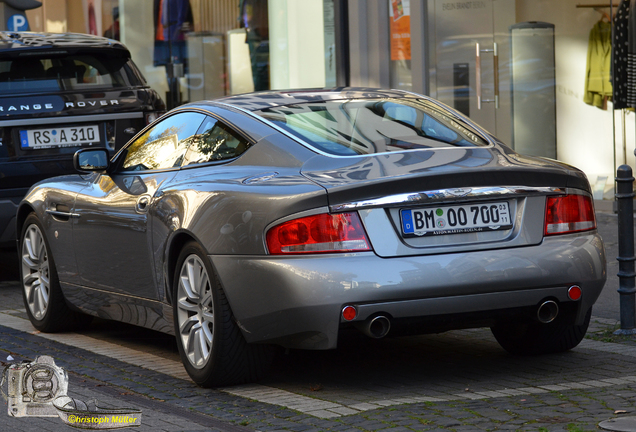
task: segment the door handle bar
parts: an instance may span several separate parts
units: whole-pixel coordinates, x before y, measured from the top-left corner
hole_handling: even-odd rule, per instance
[[[63,218],[80,218],[80,214],[76,213],[60,211],[49,209],[45,209],[45,213],[55,216]]]
[[[478,109],[482,110],[482,103],[495,103],[495,108],[499,110],[499,70],[498,47],[496,42],[493,43],[493,49],[480,49],[480,43],[475,43],[476,51],[476,82],[477,104]],[[481,59],[481,53],[488,53],[493,52],[494,82],[494,91],[495,99],[482,99],[482,82]]]
[[[477,106],[478,110],[482,110],[482,102],[481,79],[481,56],[480,43],[475,43],[476,51],[476,84],[477,102]]]
[[[494,86],[495,104],[495,108],[499,110],[499,71],[498,46],[495,41],[493,44],[493,56],[494,78]]]

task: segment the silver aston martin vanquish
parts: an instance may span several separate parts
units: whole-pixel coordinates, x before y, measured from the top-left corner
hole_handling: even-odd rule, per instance
[[[94,315],[176,334],[182,361],[193,380],[204,387],[256,380],[272,357],[271,345],[307,349],[336,349],[339,333],[353,327],[373,338],[433,332],[470,327],[489,327],[503,348],[514,354],[554,353],[574,348],[585,335],[593,306],[606,280],[604,246],[598,234],[589,184],[583,172],[556,161],[519,155],[459,113],[425,96],[398,90],[347,89],[257,93],[189,104],[171,111],[139,133],[109,161],[107,149],[82,149],[74,155],[79,174],[54,178],[35,185],[21,203],[17,217],[25,304],[33,326],[42,331],[57,331],[86,323]]]

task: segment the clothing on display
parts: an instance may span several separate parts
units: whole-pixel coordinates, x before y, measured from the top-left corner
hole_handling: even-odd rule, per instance
[[[585,87],[584,102],[590,105],[605,109],[607,100],[612,96],[611,71],[611,23],[601,20],[595,24],[590,32],[587,56],[587,61]]]
[[[164,35],[163,36],[163,40],[172,41],[185,41],[184,26],[189,26],[193,21],[189,0],[163,0],[161,6],[162,6],[161,17]]]
[[[636,107],[636,0],[630,0],[627,33],[627,86],[626,93],[627,103],[629,107]]]
[[[636,55],[636,41],[630,33],[636,31],[636,0],[622,0],[617,9],[614,21],[613,58],[613,68],[614,88],[613,95],[614,109],[623,109],[636,106],[636,64],[632,55],[632,65],[629,64],[630,56],[629,55],[631,48]]]
[[[185,31],[193,22],[193,18],[189,0],[155,0],[154,7],[155,40],[154,49],[154,66],[159,66],[169,64],[172,56],[172,63],[179,63],[186,64],[187,56],[187,50],[185,38]]]
[[[241,16],[241,26],[246,28],[246,42],[249,48],[254,86],[255,91],[270,90],[269,53],[269,31],[268,8],[268,0],[241,0],[239,5]]]

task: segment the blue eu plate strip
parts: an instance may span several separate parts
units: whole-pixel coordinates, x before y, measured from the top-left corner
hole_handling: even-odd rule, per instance
[[[414,233],[414,225],[412,219],[412,214],[410,210],[403,210],[402,209],[401,214],[403,233],[407,234],[408,233]]]
[[[26,130],[21,130],[20,133],[20,137],[21,147],[28,147],[28,135]]]

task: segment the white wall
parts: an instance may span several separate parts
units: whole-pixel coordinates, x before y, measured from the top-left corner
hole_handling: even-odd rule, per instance
[[[228,60],[227,67],[229,78],[229,94],[238,94],[252,92],[254,91],[254,83],[251,66],[249,48],[246,42],[246,32],[244,28],[231,30],[227,32]]]
[[[588,105],[583,102],[588,40],[591,28],[601,18],[601,14],[590,8],[575,8],[581,0],[516,0],[517,22],[532,21],[543,21],[555,24],[556,39],[555,43],[557,99],[557,159],[582,169],[587,175],[592,184],[596,183],[597,176],[609,176],[607,191],[613,190],[614,166],[613,160],[612,103],[606,111]],[[627,142],[628,163],[634,166],[634,113],[627,116]],[[623,164],[622,131],[620,120],[620,111],[617,111],[617,165]]]
[[[158,91],[161,97],[165,99],[166,92],[168,89],[165,68],[153,66],[154,44],[153,1],[119,0],[120,24],[120,34],[121,40],[131,52],[132,58],[135,63],[144,75],[151,87]]]
[[[269,24],[270,76],[272,89],[284,89],[318,87],[325,87],[325,62],[323,6],[323,0],[269,0],[268,5]]]

